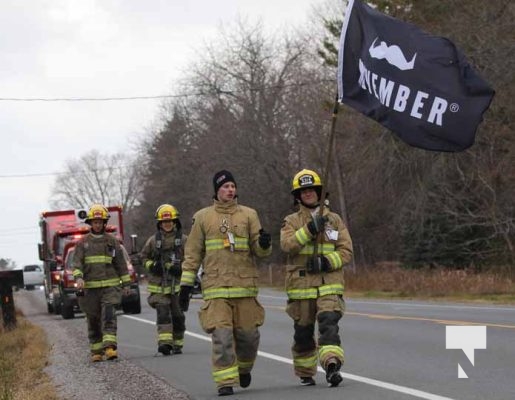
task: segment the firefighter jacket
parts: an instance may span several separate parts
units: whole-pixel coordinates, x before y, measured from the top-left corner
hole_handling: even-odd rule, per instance
[[[88,289],[130,285],[130,279],[127,264],[124,257],[118,239],[109,233],[95,234],[91,232],[78,242],[74,255],[72,266],[74,279],[81,278],[85,280],[85,288]]]
[[[184,252],[184,245],[188,236],[181,234],[181,238],[177,238],[177,230],[174,228],[171,232],[160,231],[161,241],[160,250],[156,244],[160,235],[156,234],[149,237],[141,252],[141,256],[145,269],[149,272],[147,289],[149,293],[170,294],[178,292],[180,288],[180,277],[173,276],[165,267],[165,263],[171,263],[173,259],[177,259],[182,263]],[[163,273],[158,275],[151,272],[150,269],[156,261],[160,261],[163,269]]]
[[[180,286],[193,286],[199,267],[203,263],[202,291],[204,300],[219,298],[257,297],[258,292],[257,283],[258,273],[254,257],[264,257],[271,254],[272,248],[263,249],[259,246],[258,239],[261,226],[257,212],[251,208],[240,205],[234,200],[224,203],[214,199],[214,205],[200,210],[194,215],[192,229],[185,247],[185,258]]]
[[[343,295],[344,283],[343,265],[350,261],[352,256],[352,242],[347,228],[339,215],[324,208],[323,214],[329,216],[322,237],[322,243],[317,243],[317,254],[322,255],[329,261],[330,267],[329,271],[312,274],[307,273],[307,262],[314,252],[315,237],[309,232],[306,224],[312,220],[311,210],[299,204],[299,211],[289,215],[284,219],[280,235],[280,241],[281,249],[288,254],[286,270],[286,292],[290,300],[313,299],[325,295]]]

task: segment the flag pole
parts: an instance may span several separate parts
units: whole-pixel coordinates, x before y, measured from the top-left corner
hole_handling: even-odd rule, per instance
[[[331,121],[331,128],[329,137],[328,141],[328,145],[326,161],[325,167],[323,173],[323,178],[322,182],[324,188],[322,197],[322,201],[320,207],[319,214],[323,216],[323,211],[327,197],[327,193],[329,174],[330,165],[333,151],[336,126],[337,117],[339,106],[338,96],[337,94],[334,103]]]
[[[322,184],[324,189],[322,195],[321,202],[319,208],[319,215],[322,216],[324,210],[325,204],[327,197],[327,186],[329,175],[330,164],[334,145],[334,141],[336,126],[337,116],[339,108],[338,93],[335,98],[332,115],[330,133],[328,141],[328,145],[326,161],[325,166],[323,173],[323,177]],[[314,244],[313,255],[313,260],[316,264],[318,255],[318,245],[322,244],[324,232],[319,232],[316,239]]]

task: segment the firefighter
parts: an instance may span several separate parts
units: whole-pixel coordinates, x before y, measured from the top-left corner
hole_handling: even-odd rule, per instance
[[[185,322],[185,316],[178,303],[178,294],[180,287],[181,265],[183,258],[183,248],[187,238],[183,233],[178,210],[171,204],[163,204],[156,209],[155,216],[157,223],[157,232],[149,238],[141,252],[141,256],[145,269],[148,273],[148,284],[147,288],[149,293],[148,302],[150,306],[156,310],[157,319],[158,351],[166,356],[172,354],[181,354],[184,342]]]
[[[257,212],[253,209],[238,204],[236,193],[236,183],[233,176],[229,171],[221,170],[213,176],[214,196],[214,204],[198,211],[194,216],[192,227],[185,250],[185,258],[181,280],[180,303],[183,310],[188,309],[191,292],[199,266],[203,264],[202,292],[204,301],[199,312],[199,320],[204,331],[212,336],[212,374],[219,396],[233,395],[233,386],[249,387],[251,381],[251,373],[257,353],[260,336],[258,328],[264,321],[264,310],[257,298],[258,291],[257,284],[258,274],[254,258],[271,255],[271,236],[262,229]]]
[[[108,360],[114,360],[118,358],[117,349],[117,325],[115,307],[121,303],[122,293],[129,294],[130,278],[125,260],[118,239],[105,231],[107,223],[110,217],[108,210],[101,204],[94,204],[89,208],[85,222],[91,226],[89,233],[77,243],[72,265],[73,275],[77,283],[79,306],[86,315],[91,355],[91,360],[95,362],[102,361],[104,356]]]
[[[303,169],[295,175],[292,184],[292,194],[299,207],[298,211],[284,218],[280,234],[280,247],[288,256],[286,271],[287,313],[294,321],[294,335],[292,349],[295,375],[299,377],[302,385],[310,386],[316,384],[314,377],[317,371],[317,358],[326,373],[326,379],[330,386],[338,386],[342,380],[339,371],[344,361],[344,352],[339,334],[338,323],[344,312],[345,305],[343,300],[344,282],[343,265],[350,261],[352,256],[352,242],[348,231],[341,217],[327,208],[323,207],[323,215],[319,214],[323,186],[319,175],[311,170]],[[318,341],[315,340],[315,323],[318,323]],[[317,250],[315,259],[315,242],[318,238],[316,245]]]

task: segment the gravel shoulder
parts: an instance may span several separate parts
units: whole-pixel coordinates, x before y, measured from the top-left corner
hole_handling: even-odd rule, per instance
[[[55,316],[46,312],[46,304],[42,303],[40,298],[41,294],[37,291],[29,291],[21,290],[16,292],[14,300],[16,308],[22,312],[26,319],[44,329],[51,348],[48,365],[45,370],[55,384],[60,399],[64,400],[87,399],[92,400],[157,399],[166,398],[172,400],[190,400],[189,396],[183,392],[176,389],[164,381],[121,357],[118,361],[112,362],[90,363],[89,358],[89,351],[85,323],[79,327]]]

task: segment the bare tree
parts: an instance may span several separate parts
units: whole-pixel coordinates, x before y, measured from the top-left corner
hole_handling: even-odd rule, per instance
[[[320,91],[321,74],[319,68],[313,64],[313,56],[307,49],[307,41],[302,37],[267,37],[260,24],[250,24],[239,21],[219,35],[218,40],[206,46],[199,61],[193,64],[183,82],[185,93],[197,92],[203,95],[174,100],[163,128],[155,134],[147,147],[148,162],[146,172],[144,197],[138,211],[147,227],[157,205],[165,201],[173,202],[186,215],[202,206],[208,205],[213,192],[211,178],[216,170],[227,168],[235,174],[242,202],[259,210],[264,227],[277,239],[282,218],[289,210],[292,203],[290,192],[291,178],[298,169],[306,167],[316,168],[313,164],[317,160],[330,112],[325,108],[326,91]]]
[[[3,269],[15,269],[17,264],[15,262],[8,258],[7,259],[1,258],[0,259],[0,270]]]
[[[514,126],[514,49],[509,30],[515,7],[508,0],[493,0],[486,6],[478,0],[459,0],[414,2],[410,0],[373,0],[380,10],[393,16],[416,23],[422,28],[454,39],[498,91],[493,104],[479,130],[476,145],[466,152],[456,155],[427,152],[409,147],[381,126],[343,106],[338,119],[334,159],[328,190],[339,195],[334,203],[349,216],[351,231],[357,254],[364,254],[367,262],[416,258],[424,251],[425,263],[436,262],[454,265],[477,261],[498,262],[503,254],[513,257],[515,177],[515,142],[512,134]],[[289,190],[294,172],[305,167],[324,172],[327,140],[336,85],[334,64],[338,41],[340,0],[338,6],[330,9],[320,23],[326,29],[321,33],[313,30],[307,35],[266,37],[260,26],[240,21],[223,32],[217,40],[205,48],[182,81],[181,97],[172,100],[163,124],[146,143],[145,186],[140,206],[136,208],[141,227],[154,230],[154,225],[149,223],[157,206],[163,202],[171,202],[181,210],[184,222],[200,206],[207,205],[212,194],[211,178],[216,169],[227,168],[235,174],[242,202],[259,209],[265,227],[278,237],[280,221],[291,204]]]
[[[124,153],[110,155],[99,153],[96,149],[83,155],[77,160],[68,160],[63,171],[56,179],[51,194],[50,203],[52,207],[57,209],[66,208],[86,208],[96,202],[106,205],[120,205],[126,210],[132,209],[138,202],[142,187],[140,162],[136,159],[132,159]]]

